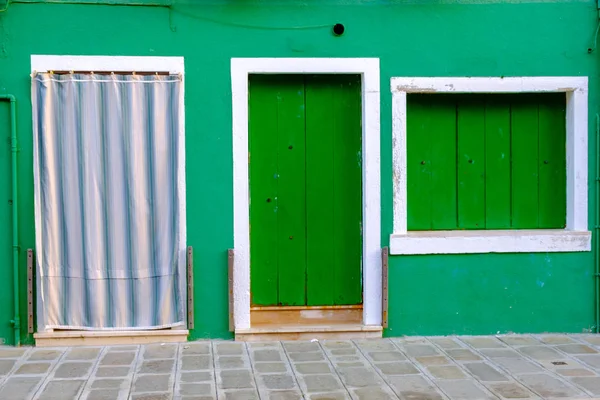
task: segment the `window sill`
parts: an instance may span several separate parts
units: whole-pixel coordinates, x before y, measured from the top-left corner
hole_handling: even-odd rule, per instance
[[[591,232],[587,231],[552,230],[480,230],[476,231],[413,231],[402,234],[391,234],[390,239],[390,254],[395,255],[451,254],[496,253],[525,253],[548,252],[582,252],[591,251]]]

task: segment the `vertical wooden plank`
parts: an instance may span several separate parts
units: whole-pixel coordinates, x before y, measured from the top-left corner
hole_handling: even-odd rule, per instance
[[[187,315],[187,323],[188,329],[194,329],[194,288],[193,265],[193,249],[190,245],[187,249]]]
[[[334,122],[332,116],[334,100],[334,95],[332,86],[325,75],[307,75],[305,79],[306,111],[306,219],[307,241],[307,305],[333,305],[334,293],[332,289],[334,285],[334,249],[332,242],[334,235]]]
[[[251,75],[249,81],[249,156],[250,222],[251,304],[264,306],[277,305],[278,301],[278,227],[277,200],[278,179],[277,175],[278,133],[277,119],[278,115],[278,85],[285,83],[280,77],[260,75]]]
[[[506,229],[511,227],[511,175],[510,122],[510,107],[509,98],[505,95],[494,94],[486,96],[485,105],[485,151],[486,155],[485,166],[486,175],[485,186],[485,223],[487,229]]]
[[[235,322],[234,317],[235,313],[234,304],[234,255],[235,257],[234,249],[229,249],[228,252],[228,297],[229,305],[228,309],[229,315],[229,331],[234,333],[235,329]]]
[[[284,77],[284,83],[278,87],[277,125],[278,137],[277,151],[278,161],[278,196],[275,212],[278,216],[278,271],[279,275],[278,284],[278,304],[285,306],[306,305],[306,207],[305,142],[305,102],[304,79],[303,75],[289,75]]]
[[[564,94],[545,94],[539,96],[539,157],[538,161],[539,175],[539,228],[552,229],[563,229],[566,225],[566,122],[565,115],[566,99]]]
[[[33,290],[34,282],[34,254],[33,249],[27,249],[27,305],[28,303],[27,312],[28,333],[33,335],[34,331],[34,310],[33,301],[34,295]]]
[[[511,142],[512,164],[512,228],[519,229],[530,229],[537,228],[539,224],[538,217],[538,154],[539,150],[538,139],[538,105],[534,95],[522,94],[511,98]]]
[[[458,173],[458,227],[464,229],[485,229],[485,184],[484,180],[485,168],[485,120],[483,99],[481,95],[470,95],[468,96],[460,96],[457,107],[458,151]]]
[[[430,95],[411,94],[407,95],[407,204],[407,230],[430,230],[432,226],[431,219],[432,196],[431,181],[431,141],[428,135],[432,121],[430,101]]]
[[[350,305],[362,303],[362,283],[361,279],[362,251],[362,140],[361,84],[360,76],[356,75],[339,75],[330,77],[334,91],[334,98],[331,116],[334,124],[333,134],[334,138],[333,155],[334,159],[334,215],[333,228],[334,274],[335,278],[333,288],[335,305]]]
[[[457,164],[456,99],[456,95],[431,95],[431,118],[427,138],[431,147],[430,171],[431,187],[431,230],[446,230],[457,229],[457,179],[456,172]]]
[[[389,248],[385,246],[382,250],[382,328],[388,328],[388,316],[389,292],[388,279],[389,275],[388,270],[389,262]]]

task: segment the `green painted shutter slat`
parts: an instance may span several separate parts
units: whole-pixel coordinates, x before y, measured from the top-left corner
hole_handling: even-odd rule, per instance
[[[511,145],[512,161],[512,228],[519,229],[538,228],[538,198],[539,194],[538,185],[538,105],[532,95],[518,95],[512,97],[511,121],[512,141]]]
[[[277,203],[279,219],[278,238],[279,304],[289,306],[304,305],[306,301],[306,218],[305,209],[306,205],[305,184],[305,145],[304,76],[283,76],[285,84],[279,85],[277,123],[279,135],[278,150],[278,174],[279,186]],[[293,151],[289,151],[289,145],[293,146]]]
[[[485,121],[486,175],[485,187],[486,221],[486,229],[507,229],[511,227],[511,153],[510,104],[506,96],[490,95],[486,97]]]
[[[324,79],[316,76],[306,78],[306,189],[307,203],[306,207],[307,223],[307,305],[333,304],[334,293],[332,289],[332,284],[335,278],[334,271],[334,253],[332,249],[332,240],[334,233],[334,135],[330,134],[334,129],[334,121],[331,117],[331,109],[334,99],[334,94],[331,88]]]
[[[485,146],[484,139],[485,123],[483,97],[479,96],[460,97],[457,108],[458,150],[457,164],[458,186],[458,227],[464,229],[485,229],[485,185],[484,181],[485,165]]]
[[[278,181],[274,175],[277,168],[278,141],[277,120],[278,106],[276,97],[272,95],[276,87],[273,81],[261,75],[252,75],[249,80],[249,107],[252,111],[249,115],[249,150],[251,162],[249,166],[250,182],[250,195],[252,200],[250,204],[250,221],[261,221],[250,226],[252,237],[260,236],[260,240],[253,240],[250,248],[251,268],[251,291],[253,304],[268,305],[276,305],[278,301],[278,283],[277,261],[278,253],[277,249],[278,237],[277,213]]]
[[[350,305],[362,303],[362,282],[361,278],[362,252],[362,170],[361,87],[360,76],[341,75],[327,77],[334,91],[333,102],[331,106],[331,118],[334,122],[333,136],[335,145],[333,149],[334,169],[334,195],[333,248],[335,252],[334,265],[334,274],[335,278],[331,286],[334,292],[334,305]]]
[[[433,192],[431,178],[431,150],[430,141],[428,137],[434,117],[434,111],[431,106],[431,95],[408,95],[407,108],[407,185],[408,209],[407,224],[409,230],[428,230],[432,228],[431,213],[432,196]]]
[[[539,168],[539,228],[564,228],[566,224],[566,121],[565,107],[566,101],[564,94],[553,94],[547,97],[547,101],[540,101],[539,106],[539,158],[538,162]]]
[[[430,198],[431,229],[438,230],[454,229],[457,224],[457,164],[456,153],[457,149],[456,132],[456,102],[454,97],[443,95],[435,95],[435,118],[431,118],[429,134],[424,139],[430,147],[430,163],[429,167],[431,187]]]

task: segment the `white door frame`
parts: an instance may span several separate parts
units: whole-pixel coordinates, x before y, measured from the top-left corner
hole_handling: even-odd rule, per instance
[[[250,262],[248,144],[248,74],[360,74],[362,78],[362,186],[363,234],[362,265],[363,287],[363,325],[381,326],[382,316],[382,275],[380,238],[381,234],[380,175],[380,82],[378,58],[231,58],[233,141],[234,246],[235,253],[233,271],[234,322],[236,330],[250,329]]]

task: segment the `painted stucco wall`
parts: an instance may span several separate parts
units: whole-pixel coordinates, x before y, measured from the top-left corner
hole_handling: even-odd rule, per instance
[[[195,249],[195,328],[190,338],[229,338],[227,306],[227,249],[233,247],[233,210],[230,57],[379,57],[381,61],[381,123],[382,241],[385,246],[392,229],[391,96],[388,83],[392,76],[483,76],[588,75],[590,79],[590,166],[594,161],[595,114],[598,109],[598,53],[587,54],[598,19],[596,1],[432,1],[359,1],[329,0],[315,1],[189,0],[174,7],[13,3],[7,12],[0,14],[0,93],[12,93],[18,98],[20,228],[22,293],[25,293],[25,249],[34,247],[32,144],[29,64],[30,54],[185,56],[186,77],[187,241]],[[594,321],[593,254],[567,254],[435,256],[399,256],[390,258],[390,327],[386,335],[560,331],[579,332],[592,328]],[[9,186],[10,182],[8,104],[0,104],[0,338],[12,343],[12,307]],[[331,35],[331,25],[344,22],[347,31],[341,38]],[[590,196],[590,222],[594,217],[594,198]],[[21,309],[26,310],[26,297],[21,297]],[[26,331],[26,318],[22,318],[22,333]],[[33,341],[24,333],[24,342]]]

